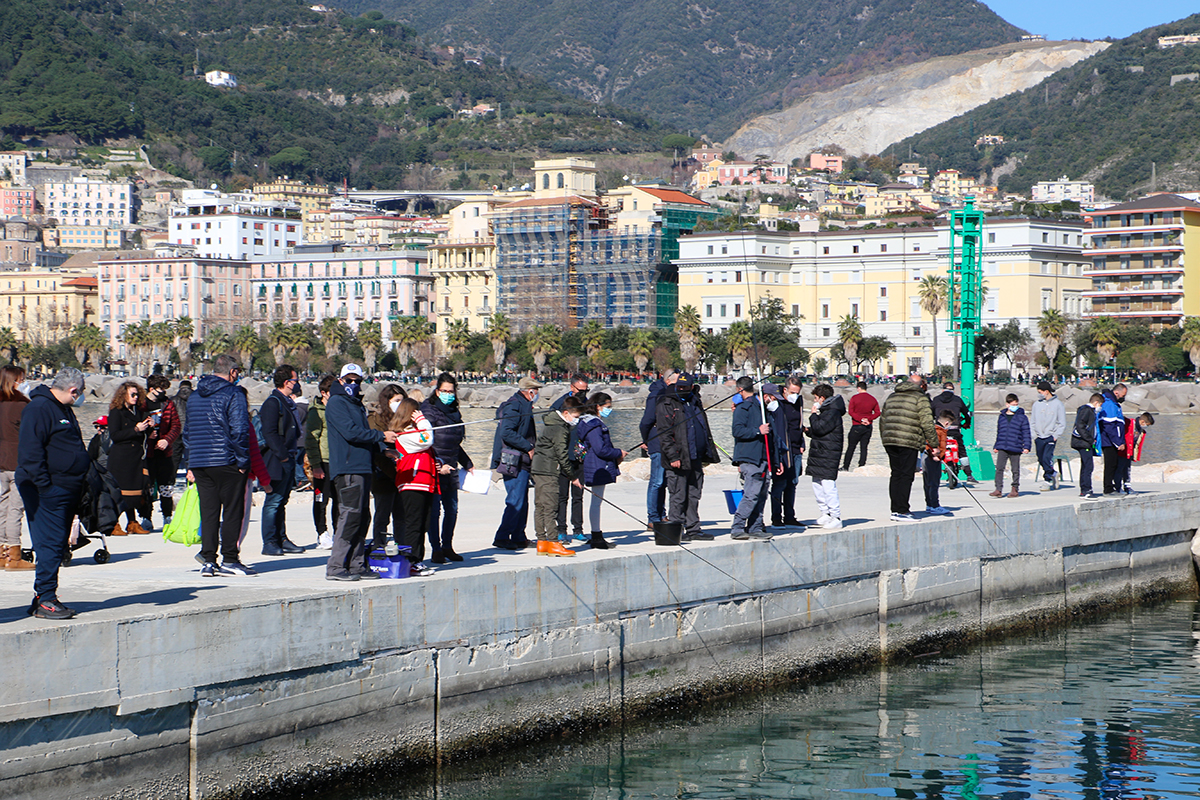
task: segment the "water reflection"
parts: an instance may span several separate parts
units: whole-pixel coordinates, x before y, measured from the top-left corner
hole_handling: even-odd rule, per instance
[[[935,656],[908,665],[743,700],[733,699],[700,712],[666,716],[619,731],[596,732],[571,740],[525,748],[506,758],[479,761],[447,770],[436,783],[395,785],[369,793],[331,795],[326,800],[381,800],[385,798],[605,798],[826,798],[860,795],[905,798],[1200,798],[1200,695],[1197,691],[1197,607],[1190,602],[1170,604],[1048,634],[988,645],[955,657]]]

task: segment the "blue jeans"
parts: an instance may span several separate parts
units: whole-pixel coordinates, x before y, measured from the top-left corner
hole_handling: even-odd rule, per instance
[[[54,486],[42,494],[33,482],[24,482],[17,485],[26,513],[32,546],[35,553],[34,593],[37,598],[57,598],[58,572],[64,555],[67,551],[72,520],[78,510],[80,491]]]
[[[1055,473],[1054,464],[1055,440],[1049,437],[1039,438],[1034,440],[1037,458],[1043,470],[1043,479],[1048,482],[1054,477]]]
[[[272,491],[265,494],[261,522],[262,536],[264,546],[271,545],[280,546],[286,537],[286,513],[285,508],[293,486],[291,464],[284,464],[284,477],[280,480],[271,482]]]
[[[528,500],[528,491],[530,483],[530,471],[522,469],[514,478],[504,478],[506,495],[505,508],[500,525],[494,537],[494,543],[511,543],[528,545],[526,530],[529,509]]]
[[[432,551],[451,550],[458,512],[459,473],[457,468],[448,475],[439,476],[439,484],[440,494],[433,496],[428,527],[428,536]],[[439,533],[439,511],[444,513]]]
[[[764,530],[763,512],[768,493],[769,479],[766,462],[752,464],[744,462],[739,465],[739,470],[743,479],[743,496],[735,514],[731,528],[731,534],[736,537],[746,535],[762,535]]]
[[[649,454],[651,464],[647,492],[647,513],[649,523],[664,521],[666,515],[665,502],[666,477],[661,452]]]

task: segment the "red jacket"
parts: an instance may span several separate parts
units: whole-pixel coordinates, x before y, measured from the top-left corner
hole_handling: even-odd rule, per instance
[[[434,433],[422,413],[418,411],[413,418],[413,427],[399,434],[396,441],[397,461],[395,482],[398,491],[419,491],[438,494],[441,486],[438,477],[439,462],[432,447]]]
[[[1126,459],[1137,462],[1141,460],[1141,454],[1146,435],[1146,431],[1136,419],[1130,419],[1126,425],[1125,436],[1126,449],[1124,455]]]
[[[265,490],[271,487],[271,482],[269,473],[261,454],[253,427],[252,425],[249,430],[249,448],[250,470],[251,476],[257,479],[261,487]]]
[[[876,399],[867,392],[858,392],[850,398],[848,406],[848,414],[853,425],[870,424],[881,415],[880,407]],[[867,422],[863,423],[864,418]]]
[[[169,400],[164,400],[161,409],[161,419],[159,425],[150,429],[147,444],[147,452],[150,457],[158,456],[169,458],[173,457],[173,445],[181,433],[181,421],[175,404]],[[167,441],[167,447],[163,450],[158,450],[157,443],[160,439]]]

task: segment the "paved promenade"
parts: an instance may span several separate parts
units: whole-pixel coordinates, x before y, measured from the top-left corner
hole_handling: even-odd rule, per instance
[[[311,549],[316,540],[309,493],[293,493],[288,505],[288,534],[293,541],[310,549],[304,554],[281,557],[262,557],[260,527],[262,493],[257,496],[243,550],[243,561],[258,570],[259,576],[202,578],[193,556],[199,550],[162,541],[160,530],[145,536],[108,537],[111,560],[103,565],[93,562],[93,544],[77,551],[73,563],[61,571],[59,595],[64,602],[81,613],[74,621],[50,622],[29,618],[24,614],[32,596],[32,572],[0,573],[0,622],[7,633],[48,626],[163,615],[174,607],[182,611],[235,606],[249,599],[261,601],[265,592],[281,600],[318,593],[340,594],[371,590],[393,581],[334,583],[323,580],[328,551]],[[439,567],[434,574],[408,581],[451,581],[466,572],[510,570],[515,567],[536,569],[563,561],[537,556],[532,548],[514,554],[490,546],[503,509],[503,488],[493,487],[488,496],[461,494],[455,545],[466,561]],[[862,528],[889,526],[888,478],[847,475],[838,480],[845,528],[835,534],[854,540]],[[579,544],[577,560],[603,560],[663,551],[642,525],[606,504],[602,518],[606,538],[618,546],[610,551],[597,551]],[[1052,492],[1024,491],[1019,498],[989,498],[991,483],[981,483],[969,490],[988,512],[996,515],[1081,503],[1073,484]],[[700,511],[704,529],[727,544],[731,519],[722,490],[740,488],[734,475],[715,475],[707,478]],[[1001,553],[1012,549],[1005,535],[963,488],[949,490],[942,486],[942,505],[954,511],[954,517],[977,519],[981,534]],[[646,483],[626,482],[610,486],[605,497],[644,520]],[[803,521],[812,521],[817,515],[809,478],[802,477],[797,492],[797,515]],[[919,519],[925,515],[919,474],[912,489],[912,507]],[[776,529],[779,537],[805,536],[803,529]],[[714,544],[700,541],[688,546],[701,556]],[[1087,505],[1122,504],[1123,499],[1093,501]],[[1179,488],[1148,485],[1147,493]],[[743,542],[742,547],[761,547],[757,542]],[[900,523],[899,529],[923,523]],[[532,518],[527,533],[533,539]]]

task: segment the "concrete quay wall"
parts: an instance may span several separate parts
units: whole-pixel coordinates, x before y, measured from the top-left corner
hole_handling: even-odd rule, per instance
[[[776,537],[771,543],[723,542],[584,560],[551,560],[524,568],[458,573],[451,579],[326,585],[319,590],[245,594],[240,602],[203,606],[183,603],[152,615],[51,625],[0,634],[6,678],[0,693],[0,798],[233,798],[388,761],[447,759],[584,722],[619,721],[668,700],[790,678],[899,655],[1152,595],[1197,591],[1191,551],[1200,511],[1200,489],[979,517],[945,518],[901,525],[884,524]]]

